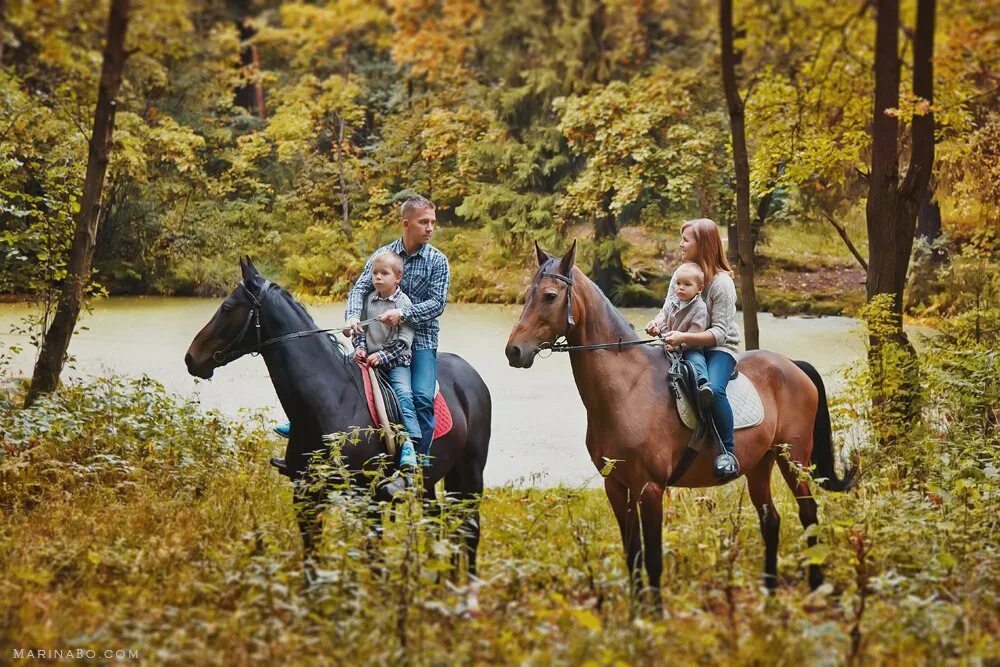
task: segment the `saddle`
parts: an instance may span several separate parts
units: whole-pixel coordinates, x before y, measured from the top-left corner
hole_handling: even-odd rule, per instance
[[[712,422],[710,415],[701,415],[698,407],[697,388],[697,373],[693,365],[678,354],[668,353],[670,362],[668,373],[668,379],[682,423],[694,432],[688,446],[697,450],[702,449],[706,435],[713,435],[721,452],[721,445],[713,428],[707,428]],[[734,371],[726,390],[734,415],[734,429],[738,430],[752,427],[761,423],[764,417],[763,404],[756,389],[746,376]]]
[[[401,413],[396,395],[389,381],[387,373],[377,367],[364,366],[359,364],[364,385],[366,400],[370,415],[376,428],[383,428],[383,437],[389,454],[395,456],[396,452],[396,443],[389,430],[382,427],[389,423],[398,425],[402,423]],[[434,400],[435,427],[433,436],[435,440],[447,434],[453,426],[453,420],[450,409],[440,392],[440,386],[436,384]]]

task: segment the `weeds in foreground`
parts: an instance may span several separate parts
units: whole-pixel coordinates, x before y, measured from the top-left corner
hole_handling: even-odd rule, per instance
[[[873,450],[864,425],[870,403],[862,392],[839,396],[833,405],[837,438],[860,456],[866,475],[848,495],[819,493],[820,524],[806,535],[792,519],[798,509],[787,492],[774,499],[782,521],[778,591],[769,597],[762,588],[763,548],[756,519],[741,511],[743,485],[671,493],[665,512],[664,621],[630,617],[629,589],[617,527],[602,491],[586,488],[491,488],[483,496],[479,583],[453,578],[458,544],[451,538],[461,511],[443,500],[432,510],[414,497],[373,522],[366,517],[370,500],[334,487],[327,497],[318,586],[303,588],[301,551],[289,484],[266,464],[272,445],[252,420],[229,420],[172,396],[151,380],[104,379],[65,388],[26,412],[11,389],[0,395],[0,512],[0,650],[7,661],[13,649],[29,647],[132,648],[148,664],[510,663],[757,664],[989,662],[1000,656],[1000,564],[996,508],[1000,499],[1000,450],[988,395],[972,393],[955,368],[970,359],[975,373],[988,372],[982,353],[996,340],[973,341],[948,330],[936,346],[962,339],[961,354],[944,346],[923,361],[926,402],[924,426],[891,452]],[[827,584],[810,593],[805,573],[810,562],[826,566]],[[377,552],[369,549],[374,530],[382,534]]]

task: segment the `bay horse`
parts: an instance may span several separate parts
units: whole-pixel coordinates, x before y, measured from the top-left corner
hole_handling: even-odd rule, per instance
[[[680,420],[668,381],[668,363],[661,346],[633,345],[613,348],[569,351],[574,379],[587,413],[586,448],[599,471],[609,458],[618,461],[605,479],[605,489],[621,533],[634,600],[644,600],[657,614],[662,612],[661,594],[663,497],[666,486],[708,487],[722,484],[713,471],[714,448],[708,446],[684,468],[682,463],[691,433]],[[823,381],[813,367],[765,350],[742,354],[736,368],[750,379],[762,398],[765,416],[761,425],[736,431],[735,452],[747,481],[750,497],[758,513],[765,548],[764,581],[769,590],[777,585],[777,554],[780,518],[771,500],[771,473],[775,462],[797,500],[800,520],[805,529],[817,522],[817,506],[807,483],[799,477],[797,467],[815,465],[812,474],[826,490],[847,491],[853,484],[856,469],[850,467],[841,479],[836,475],[829,413]],[[630,325],[593,282],[575,267],[576,242],[563,258],[553,258],[535,244],[539,266],[528,289],[523,310],[508,339],[505,352],[511,367],[529,368],[538,353],[564,336],[570,347],[640,341]],[[808,579],[812,589],[824,581],[820,565],[809,564]],[[640,558],[645,565],[649,588],[642,588]],[[818,539],[810,534],[807,542],[811,547]],[[787,459],[780,451],[786,445]]]
[[[321,522],[321,505],[326,492],[307,481],[310,458],[318,452],[330,450],[323,435],[361,430],[359,442],[344,445],[341,454],[356,488],[368,487],[367,471],[371,472],[383,450],[382,436],[372,426],[359,368],[344,352],[344,345],[318,328],[308,312],[285,290],[260,276],[249,257],[239,260],[243,279],[228,295],[208,323],[197,333],[184,358],[189,374],[209,380],[216,369],[248,353],[258,353],[263,357],[284,412],[292,423],[285,456],[287,471],[294,484],[295,513],[303,542],[307,579],[311,577]],[[475,576],[479,534],[479,505],[491,431],[491,396],[477,370],[457,355],[444,353],[438,356],[439,386],[454,419],[451,430],[433,443],[433,461],[424,474],[424,496],[432,499],[434,484],[442,478],[448,498],[456,500],[463,514],[459,531],[465,550],[469,575]]]

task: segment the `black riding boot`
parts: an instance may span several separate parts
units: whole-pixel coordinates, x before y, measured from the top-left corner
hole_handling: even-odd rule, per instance
[[[714,443],[717,455],[714,461],[714,472],[720,480],[727,481],[740,475],[739,463],[732,450],[725,446],[718,432],[711,414],[711,406],[712,392],[706,383],[699,386],[698,394],[701,411],[700,416],[704,424],[707,424]],[[707,405],[703,402],[704,395],[703,390],[707,390],[709,401]]]

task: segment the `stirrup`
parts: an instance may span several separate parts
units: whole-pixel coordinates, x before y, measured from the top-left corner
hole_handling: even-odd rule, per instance
[[[723,481],[729,480],[739,476],[740,472],[739,463],[736,457],[731,453],[727,451],[717,456],[714,462],[714,470],[716,475]]]

